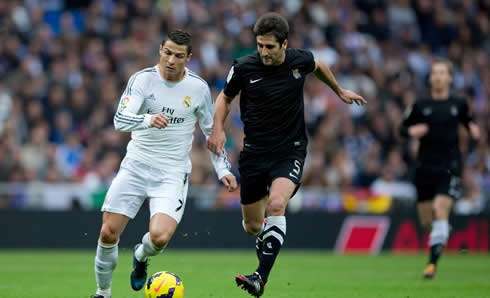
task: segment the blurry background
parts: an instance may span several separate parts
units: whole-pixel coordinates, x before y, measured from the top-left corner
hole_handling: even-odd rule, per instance
[[[0,246],[57,246],[47,240],[41,243],[22,242],[17,236],[21,230],[30,235],[36,234],[31,225],[52,224],[51,228],[75,229],[72,221],[76,217],[89,233],[88,242],[72,242],[72,246],[94,245],[101,215],[98,211],[125,152],[130,135],[115,131],[112,121],[120,96],[131,73],[158,63],[158,47],[168,31],[179,27],[193,34],[193,57],[187,66],[208,81],[214,98],[222,88],[232,60],[255,51],[255,40],[251,28],[259,15],[273,10],[286,17],[290,24],[289,46],[311,50],[316,58],[329,65],[342,87],[360,93],[370,102],[364,107],[344,105],[329,88],[311,76],[305,86],[305,111],[310,141],[301,190],[290,203],[289,212],[301,222],[326,220],[324,227],[333,239],[319,246],[333,249],[339,228],[349,214],[378,214],[396,229],[387,233],[389,239],[395,239],[404,218],[422,235],[415,223],[415,190],[410,181],[418,143],[401,139],[397,131],[405,109],[428,91],[427,79],[432,59],[436,56],[448,57],[454,64],[453,94],[467,98],[483,133],[480,142],[470,140],[465,130],[461,129],[461,147],[465,161],[463,198],[456,203],[454,210],[463,230],[477,219],[476,240],[486,236],[487,251],[490,186],[490,151],[488,142],[490,129],[490,0],[316,0],[264,0],[258,1],[236,0],[137,0],[64,1],[60,0],[0,0],[0,211],[0,223],[7,225],[12,219],[19,223],[3,231]],[[196,129],[192,158],[191,188],[183,223],[190,228],[218,217],[230,219],[234,229],[240,232],[239,191],[229,195],[220,185],[211,166],[201,131]],[[236,176],[238,154],[241,149],[243,136],[237,100],[227,122],[227,148]],[[147,212],[138,216],[144,229],[147,222]],[[291,246],[301,246],[302,241],[292,239]]]

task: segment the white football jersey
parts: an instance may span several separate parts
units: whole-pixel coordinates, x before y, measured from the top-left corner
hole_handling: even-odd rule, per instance
[[[160,75],[158,65],[144,69],[132,75],[129,80],[126,89],[121,97],[117,111],[114,117],[115,130],[132,132],[131,140],[128,144],[126,157],[137,160],[148,165],[158,168],[180,170],[189,173],[191,169],[190,153],[196,121],[199,121],[199,126],[207,139],[212,131],[214,112],[214,105],[208,85],[202,78],[186,68],[184,76],[180,81],[167,81]],[[230,174],[230,165],[226,158],[225,152],[219,157],[211,152],[211,159],[219,179],[226,175]],[[161,129],[155,128],[150,125],[151,115],[163,112],[168,118],[168,127]]]

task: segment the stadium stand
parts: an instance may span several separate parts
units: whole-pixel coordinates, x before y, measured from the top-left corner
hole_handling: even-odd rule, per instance
[[[129,135],[114,131],[112,119],[125,83],[130,75],[139,69],[153,65],[158,61],[158,47],[168,29],[181,28],[193,34],[193,57],[188,67],[208,81],[215,97],[221,89],[233,59],[255,50],[255,41],[251,28],[258,16],[268,11],[276,11],[287,17],[291,27],[289,46],[310,49],[316,57],[329,65],[343,87],[361,93],[370,102],[364,107],[343,105],[329,89],[316,80],[308,80],[305,90],[307,128],[310,136],[309,154],[304,175],[304,190],[299,208],[321,208],[333,211],[351,208],[383,213],[394,206],[414,204],[414,190],[410,182],[417,143],[403,141],[397,133],[405,109],[427,90],[427,77],[431,61],[436,56],[448,57],[455,65],[453,93],[467,97],[483,134],[480,143],[470,141],[465,131],[461,131],[465,164],[464,179],[465,194],[454,210],[462,214],[478,214],[487,209],[490,193],[490,103],[490,6],[489,1],[427,0],[366,1],[358,0],[334,1],[295,0],[279,1],[208,0],[68,1],[57,0],[41,1],[0,1],[0,169],[0,208],[33,208],[48,209],[97,208],[124,154]],[[218,182],[208,160],[204,137],[196,130],[196,142],[192,153],[193,165],[191,185],[215,186]],[[227,147],[235,172],[243,135],[237,101],[229,119]],[[220,195],[216,203],[218,207],[236,206],[236,197]],[[386,195],[394,200],[372,202],[374,206],[358,203],[365,199],[385,200]],[[60,193],[72,199],[59,202]],[[63,187],[37,187],[37,185],[59,185]]]

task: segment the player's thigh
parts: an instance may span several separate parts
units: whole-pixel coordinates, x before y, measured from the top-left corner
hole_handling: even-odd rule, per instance
[[[172,217],[166,214],[162,213],[156,213],[151,217],[149,227],[150,238],[152,243],[158,247],[163,247],[169,242],[173,235],[178,225],[177,221]]]
[[[287,199],[290,199],[298,190],[301,184],[301,180],[303,172],[304,160],[304,154],[301,152],[297,152],[293,151],[291,154],[286,157],[281,158],[275,161],[272,166],[270,172],[270,176],[273,183],[277,180],[275,187],[271,188],[275,195],[287,196]],[[292,184],[289,183],[285,180],[288,180],[292,182]],[[284,179],[280,179],[278,178],[286,178]]]
[[[438,219],[448,219],[453,202],[453,198],[447,195],[441,194],[437,194],[433,202],[433,206],[435,218]]]
[[[146,178],[139,173],[137,169],[131,168],[123,168],[122,166],[118,173],[111,183],[102,207],[102,211],[124,215],[132,219],[136,216],[144,201],[147,196],[146,183]]]
[[[100,241],[104,244],[110,245],[116,243],[121,235],[130,219],[130,218],[124,215],[110,212],[103,212],[103,221],[100,233]]]
[[[148,190],[150,213],[152,218],[157,214],[165,214],[174,219],[178,225],[181,220],[184,212],[188,190],[188,174],[183,172],[166,172],[159,176],[155,176],[151,182]]]
[[[417,210],[419,218],[419,221],[421,225],[424,229],[429,229],[431,225],[433,217],[433,204],[432,200],[424,200],[426,201],[418,202],[417,205]]]
[[[460,198],[462,194],[462,185],[460,173],[456,168],[455,170],[449,171],[445,170],[441,172],[439,183],[437,184],[436,193],[434,201],[434,212],[435,218],[440,219],[447,219],[449,215],[454,199]]]
[[[280,216],[284,215],[287,204],[289,200],[292,196],[296,190],[298,185],[288,178],[280,177],[273,180],[269,193],[269,197],[267,203],[267,216]]]

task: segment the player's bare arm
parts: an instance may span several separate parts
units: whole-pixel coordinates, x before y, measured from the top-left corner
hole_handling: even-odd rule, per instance
[[[168,126],[168,117],[161,113],[157,113],[159,114],[152,115],[150,124],[152,125],[150,126],[157,128],[162,129]]]
[[[480,138],[480,131],[479,127],[476,123],[472,122],[470,122],[468,126],[469,126],[469,130],[471,137],[475,140],[479,140]]]
[[[416,138],[420,138],[424,136],[428,133],[429,128],[427,124],[423,123],[419,123],[411,126],[408,128],[408,132],[409,136]]]
[[[349,104],[355,103],[358,105],[363,105],[367,103],[365,99],[359,95],[349,90],[342,89],[338,83],[330,70],[327,65],[322,62],[318,60],[315,60],[315,68],[313,72],[317,78],[323,82],[331,88],[339,97],[344,103]]]
[[[214,123],[212,132],[208,139],[207,145],[209,150],[221,157],[221,153],[224,149],[226,141],[226,136],[224,130],[224,123],[229,113],[231,103],[234,97],[229,97],[225,95],[223,91],[217,96],[215,104],[215,108]]]

